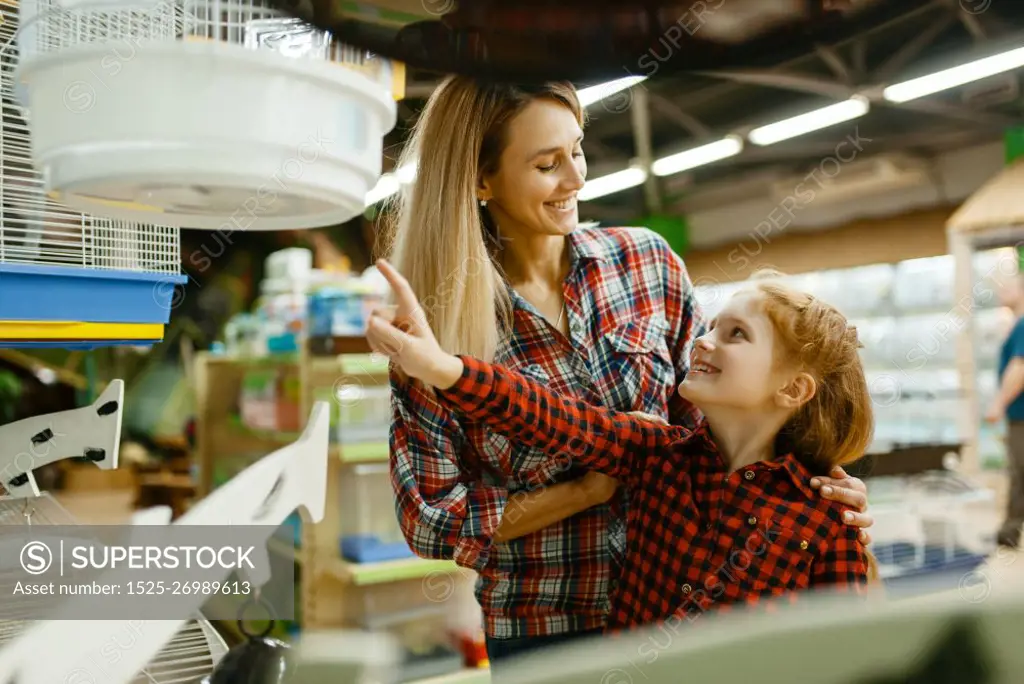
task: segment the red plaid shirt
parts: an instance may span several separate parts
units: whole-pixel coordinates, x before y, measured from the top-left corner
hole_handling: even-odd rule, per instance
[[[461,380],[438,396],[472,420],[484,421],[494,429],[516,436],[563,460],[570,458],[622,481],[630,493],[626,551],[618,591],[614,593],[608,627],[615,629],[672,619],[693,621],[706,611],[775,596],[793,597],[793,591],[835,585],[860,591],[867,585],[867,553],[858,538],[858,529],[841,521],[843,506],[818,496],[808,485],[814,473],[792,455],[750,465],[730,473],[702,421],[696,430],[656,425],[628,415],[590,406],[585,401],[564,397],[516,373],[466,357]]]
[[[511,494],[578,478],[586,471],[549,457],[544,451],[457,416],[416,383],[405,384],[392,375],[391,473],[398,517],[406,540],[419,556],[450,559],[479,573],[476,595],[484,614],[487,634],[504,638],[559,634],[603,627],[607,619],[610,586],[625,547],[624,494],[610,505],[596,506],[537,532],[503,543],[492,542]],[[571,269],[563,287],[570,331],[568,339],[555,330],[526,300],[511,292],[515,307],[512,334],[497,352],[496,361],[567,395],[618,411],[642,411],[668,418],[672,423],[694,425],[700,415],[674,391],[687,371],[691,345],[704,329],[682,261],[659,236],[645,229],[579,228],[568,237]]]

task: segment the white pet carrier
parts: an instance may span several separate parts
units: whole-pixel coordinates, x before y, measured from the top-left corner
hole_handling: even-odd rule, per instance
[[[299,229],[340,223],[360,214],[381,172],[383,136],[395,125],[391,62],[339,44],[332,36],[257,0],[138,0],[117,3],[101,0],[21,0],[18,81],[27,103],[33,156],[54,199],[85,212],[120,219],[226,231]]]

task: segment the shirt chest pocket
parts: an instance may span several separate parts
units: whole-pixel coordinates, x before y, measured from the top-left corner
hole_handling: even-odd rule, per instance
[[[807,535],[798,528],[784,528],[761,524],[745,539],[740,539],[739,552],[730,555],[728,569],[736,575],[737,581],[745,593],[764,595],[777,595],[793,590],[805,589],[809,587],[814,562],[820,551],[820,541]]]
[[[650,316],[618,324],[603,335],[602,346],[603,355],[595,384],[608,405],[619,410],[636,410],[663,415],[668,400],[677,385],[674,363],[667,343],[668,321],[662,316]]]

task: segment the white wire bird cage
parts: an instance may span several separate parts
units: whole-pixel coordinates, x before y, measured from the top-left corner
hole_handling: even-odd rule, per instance
[[[14,77],[18,55],[15,42],[19,13],[13,5],[1,4],[0,9],[0,113],[0,280],[0,346],[63,346],[89,338],[85,346],[115,343],[127,337],[130,344],[142,344],[160,339],[168,318],[174,285],[181,283],[179,228],[85,215],[56,201],[47,191],[44,176],[34,167],[29,128],[25,113],[17,101]]]
[[[140,0],[118,3],[100,0],[21,0],[18,82],[28,104],[33,159],[42,170],[46,189],[69,206],[100,216],[214,230],[288,230],[336,224],[364,212],[366,196],[381,173],[383,137],[396,124],[391,61],[340,44],[329,34],[257,0]]]

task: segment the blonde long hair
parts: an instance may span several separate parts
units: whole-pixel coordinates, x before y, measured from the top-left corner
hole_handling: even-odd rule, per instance
[[[451,353],[471,355],[491,362],[501,340],[511,329],[512,304],[497,257],[500,247],[497,230],[488,212],[479,206],[476,193],[482,177],[497,170],[509,122],[533,100],[546,98],[567,106],[582,126],[585,117],[572,84],[552,83],[531,87],[483,82],[461,75],[446,78],[432,93],[400,157],[399,167],[414,163],[417,168],[416,180],[393,196],[387,208],[390,219],[383,251],[416,292],[441,347]]]

